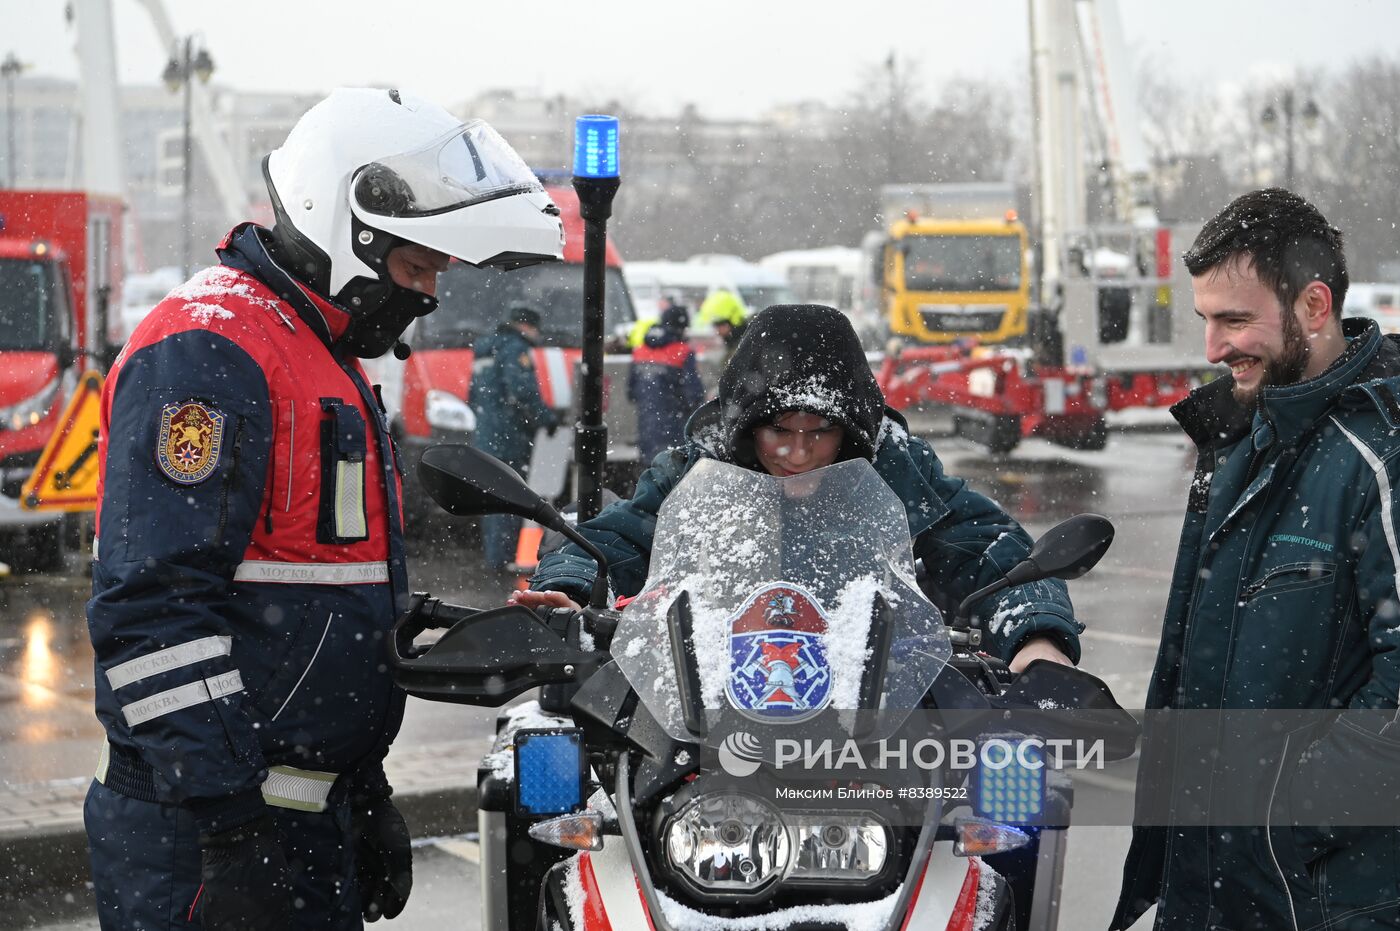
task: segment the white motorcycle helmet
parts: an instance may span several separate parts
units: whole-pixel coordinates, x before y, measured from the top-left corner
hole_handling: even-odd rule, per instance
[[[431,101],[394,90],[341,88],[303,114],[282,145],[264,160],[264,171],[277,223],[272,232],[273,247],[290,272],[351,313],[352,325],[345,338],[358,356],[373,356],[385,353],[412,319],[436,308],[435,300],[392,283],[385,262],[389,250],[405,242],[422,245],[473,265],[511,268],[562,259],[563,229],[558,210],[519,155],[485,121],[462,122]]]

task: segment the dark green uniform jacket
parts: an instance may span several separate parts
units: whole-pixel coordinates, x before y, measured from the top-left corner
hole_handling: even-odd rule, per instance
[[[1397,573],[1400,569],[1395,487],[1400,481],[1400,339],[1382,336],[1371,321],[1347,320],[1345,353],[1324,373],[1300,384],[1265,389],[1253,413],[1232,400],[1230,377],[1207,384],[1172,409],[1199,451],[1169,596],[1160,650],[1148,694],[1148,709],[1395,709],[1400,683],[1400,613],[1397,609]],[[1142,827],[1135,829],[1114,929],[1124,928],[1160,897],[1157,928],[1233,930],[1400,927],[1400,853],[1394,828],[1291,828],[1322,768],[1343,761],[1379,761],[1383,772],[1400,754],[1400,725],[1367,731],[1342,720],[1304,733],[1261,735],[1254,764],[1231,769],[1216,757],[1178,753],[1175,763],[1149,741],[1139,768],[1139,805],[1152,778],[1169,771],[1174,800],[1256,780],[1271,817],[1244,827]]]
[[[936,454],[926,442],[908,435],[902,416],[888,409],[873,467],[904,502],[917,557],[921,558],[938,595],[936,600],[946,615],[964,597],[999,578],[1029,553],[1031,537],[994,502],[967,487],[963,480],[946,475]],[[688,444],[660,454],[640,479],[632,499],[615,503],[578,529],[609,559],[611,587],[619,595],[634,596],[645,583],[658,510],[663,500],[687,472],[703,458],[727,459],[719,445],[717,401],[711,401],[695,412],[687,427]],[[1079,655],[1078,635],[1084,627],[1075,621],[1064,582],[1050,580],[1010,589],[976,606],[990,639],[987,650],[1007,658],[1032,631],[1053,634],[1076,662]],[[543,557],[530,588],[562,591],[583,602],[595,576],[594,562],[576,546],[570,545]]]
[[[536,430],[555,424],[555,416],[543,403],[530,353],[534,345],[510,324],[502,324],[496,332],[475,343],[470,401],[478,421],[472,445],[518,468],[528,464]]]

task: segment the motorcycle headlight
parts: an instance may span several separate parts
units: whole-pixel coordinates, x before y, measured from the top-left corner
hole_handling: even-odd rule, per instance
[[[476,425],[475,414],[464,400],[446,391],[434,389],[427,392],[425,400],[425,417],[432,428],[457,432],[474,432]]]
[[[791,842],[788,831],[776,810],[770,805],[752,796],[740,794],[713,794],[698,797],[680,810],[667,824],[664,833],[666,851],[671,868],[704,891],[734,893],[756,893],[782,877],[791,860]]]
[[[56,376],[36,394],[12,406],[0,408],[0,429],[19,430],[38,424],[50,410],[58,390],[60,379]]]
[[[862,884],[878,877],[886,864],[890,837],[885,825],[871,813],[797,812],[789,814],[787,820],[794,836],[794,864],[788,881],[820,881],[824,883]]]

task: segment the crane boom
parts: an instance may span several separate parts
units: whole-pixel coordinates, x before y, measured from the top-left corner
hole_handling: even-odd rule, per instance
[[[1035,129],[1042,305],[1055,308],[1064,271],[1062,254],[1069,234],[1085,229],[1087,218],[1086,137],[1095,140],[1112,189],[1114,220],[1141,228],[1156,227],[1158,220],[1151,197],[1149,157],[1140,130],[1136,99],[1116,0],[1029,0],[1033,94],[1037,119]]]
[[[1078,0],[1078,18],[1097,119],[1104,148],[1104,161],[1113,189],[1114,212],[1119,221],[1142,227],[1156,226],[1158,220],[1152,201],[1150,183],[1151,165],[1140,127],[1136,90],[1132,77],[1122,25],[1116,0]]]
[[[1086,223],[1084,159],[1081,142],[1081,81],[1073,0],[1029,0],[1032,76],[1036,115],[1036,182],[1041,260],[1041,303],[1052,307],[1056,302],[1056,288],[1063,275],[1061,251],[1055,244],[1061,243],[1068,231],[1082,228]]]
[[[121,109],[117,79],[115,50],[112,41],[114,30],[110,0],[73,0],[72,21],[76,32],[75,49],[80,68],[79,92],[80,98],[80,133],[83,174],[82,188],[89,193],[121,198],[125,195],[121,162],[122,142],[119,123]]]

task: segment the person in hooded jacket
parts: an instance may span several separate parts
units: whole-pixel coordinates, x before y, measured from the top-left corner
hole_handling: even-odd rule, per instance
[[[543,401],[531,352],[540,343],[540,313],[526,306],[512,307],[507,318],[496,331],[475,343],[470,401],[478,422],[472,445],[510,465],[523,476],[527,476],[536,434],[542,428],[552,433],[559,425],[558,417]],[[488,568],[505,571],[515,552],[514,543],[520,527],[520,518],[510,515],[492,514],[482,517],[483,555]]]
[[[1373,320],[1339,318],[1349,282],[1341,235],[1308,201],[1284,189],[1265,189],[1242,195],[1206,224],[1184,257],[1205,331],[1206,358],[1231,370],[1171,408],[1198,450],[1157,659],[1147,695],[1148,720],[1138,780],[1139,827],[1135,827],[1112,929],[1127,929],[1156,901],[1156,928],[1256,931],[1400,928],[1400,843],[1395,800],[1400,791],[1400,726],[1395,715],[1400,684],[1400,542],[1395,488],[1400,482],[1400,338],[1382,336]],[[1185,723],[1161,726],[1165,740],[1154,737],[1153,720]],[[1258,810],[1241,816],[1258,789]],[[1150,819],[1140,816],[1144,806],[1163,807]]]
[[[659,323],[648,330],[642,345],[634,349],[628,375],[628,396],[637,409],[640,461],[648,463],[664,450],[682,444],[686,419],[704,399],[704,388],[698,372],[695,354],[685,338],[690,315],[684,305],[672,305],[663,311]]]
[[[686,428],[687,444],[658,456],[639,480],[632,499],[614,503],[578,529],[608,557],[611,587],[620,596],[636,595],[646,582],[656,516],[663,501],[684,475],[703,459],[716,459],[779,476],[799,474],[852,458],[866,458],[905,504],[915,556],[922,559],[942,610],[951,611],[961,599],[996,580],[1028,554],[1032,540],[997,504],[948,474],[927,442],[909,435],[901,415],[886,406],[855,332],[845,314],[822,305],[775,305],[754,316],[720,380],[718,397],[694,412]],[[1078,661],[1081,625],[1075,620],[1064,582],[1049,579],[1005,590],[973,606],[985,620],[986,649],[1008,660],[1018,672],[1036,658],[1071,664]],[[513,604],[562,607],[586,600],[595,576],[595,563],[572,543],[543,556],[527,591],[512,594]]]
[[[358,359],[385,354],[414,318],[435,310],[436,278],[452,257],[479,265],[559,260],[561,233],[557,212],[527,166],[487,124],[462,122],[431,102],[392,89],[340,89],[310,109],[263,164],[277,225],[240,224],[218,247],[219,263],[173,291],[139,324],[105,381],[101,406],[99,499],[88,621],[95,657],[96,712],[107,734],[83,811],[101,928],[348,929],[400,913],[412,885],[409,829],[393,804],[382,762],[403,718],[404,698],[387,669],[384,641],[409,598],[400,503],[400,468],[382,406]]]

